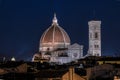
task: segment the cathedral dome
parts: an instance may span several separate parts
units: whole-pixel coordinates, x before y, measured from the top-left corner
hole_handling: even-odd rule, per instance
[[[59,48],[67,48],[70,44],[70,39],[68,35],[63,28],[62,28],[58,25],[56,15],[54,15],[53,22],[51,26],[44,32],[40,40],[40,49],[38,50],[43,51],[45,51],[49,49],[49,50],[53,50]]]

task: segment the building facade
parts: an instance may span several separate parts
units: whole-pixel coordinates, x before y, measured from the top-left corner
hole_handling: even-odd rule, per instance
[[[90,21],[88,22],[89,30],[89,46],[88,55],[95,56],[101,56],[101,21]]]

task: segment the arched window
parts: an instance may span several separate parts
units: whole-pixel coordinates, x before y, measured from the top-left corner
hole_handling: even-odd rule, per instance
[[[98,34],[99,33],[95,32],[95,39],[98,39]]]
[[[94,45],[95,48],[99,48],[99,45]]]

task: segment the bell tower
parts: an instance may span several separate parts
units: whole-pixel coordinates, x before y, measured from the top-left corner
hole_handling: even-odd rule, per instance
[[[88,54],[92,56],[101,56],[101,21],[90,21],[88,22],[89,30],[89,47]]]

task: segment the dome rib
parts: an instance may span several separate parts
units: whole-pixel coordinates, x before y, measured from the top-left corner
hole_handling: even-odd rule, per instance
[[[40,38],[40,42],[41,44],[43,40],[44,42],[44,37],[45,37],[47,32],[48,32],[51,27],[50,27],[46,30],[45,31],[42,35],[41,40]]]
[[[62,31],[63,31],[65,30],[61,30],[62,29],[58,26],[59,27],[62,34],[63,36],[64,43],[65,43],[65,35],[64,37],[65,33],[64,35]],[[66,45],[64,45],[64,46],[65,46]]]
[[[55,44],[54,43],[55,38],[54,40],[55,37],[55,26],[53,25],[54,26],[53,31],[53,43],[51,44]],[[53,45],[53,47],[54,47],[54,46]]]

